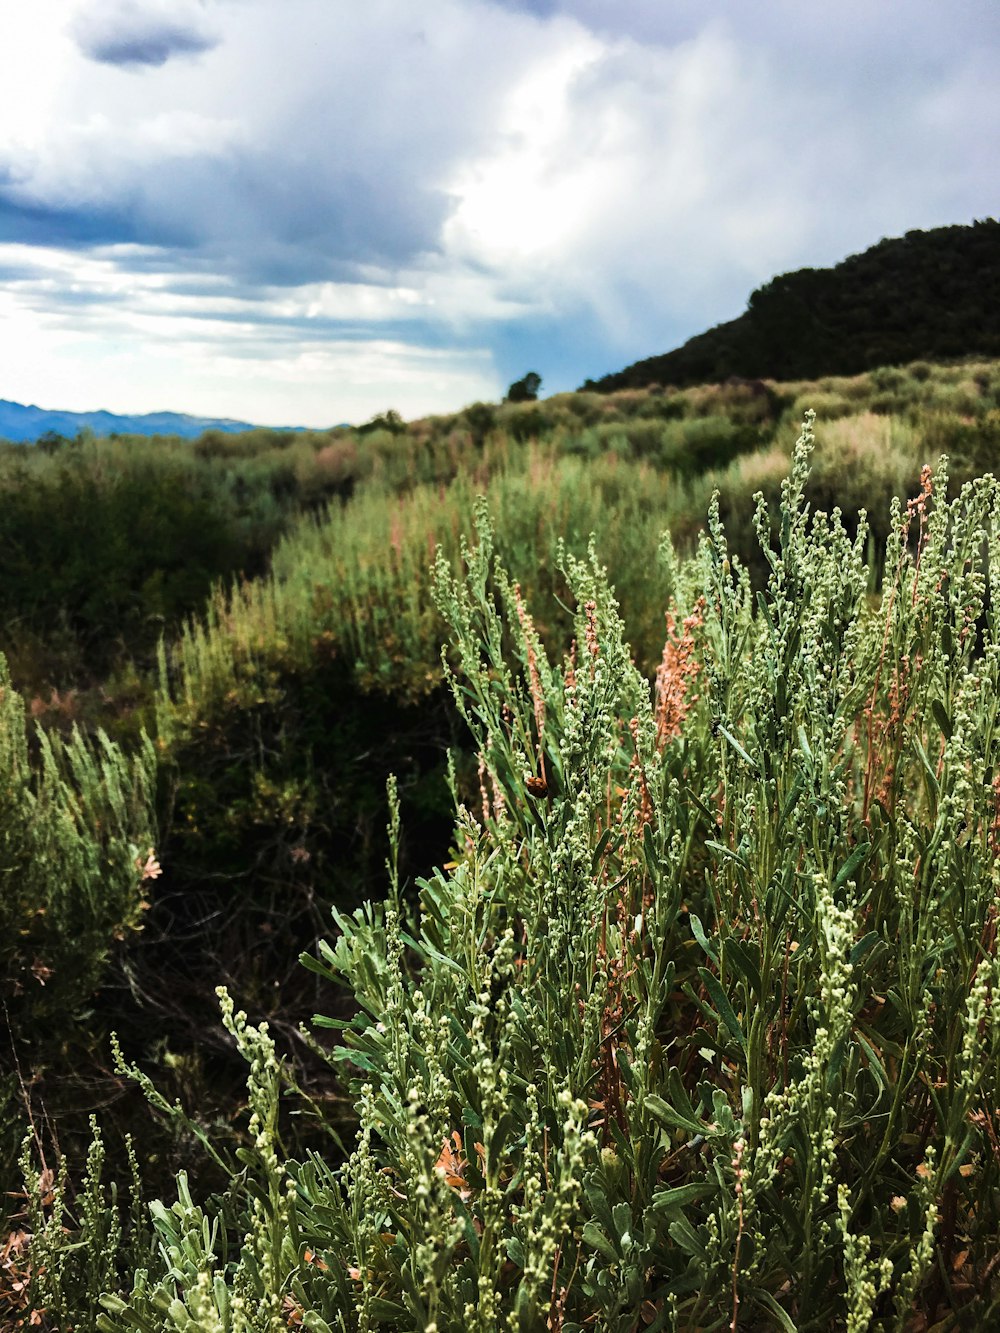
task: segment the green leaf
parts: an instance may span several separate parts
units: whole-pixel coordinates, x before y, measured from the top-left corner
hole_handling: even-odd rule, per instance
[[[805,788],[805,781],[801,773],[797,773],[791,789],[783,805],[778,824],[778,831],[780,832],[799,799]]]
[[[668,1226],[668,1233],[684,1252],[696,1258],[702,1263],[706,1263],[709,1258],[704,1244],[691,1225],[685,1217],[679,1217]]]
[[[704,843],[705,847],[717,852],[725,858],[732,861],[748,874],[752,874],[751,867],[743,856],[728,846],[711,839],[706,839]]]
[[[614,1232],[614,1219],[604,1186],[598,1182],[593,1173],[587,1176],[585,1184],[585,1193],[589,1204],[598,1222],[606,1232]]]
[[[709,942],[700,918],[695,913],[689,913],[689,922],[694,936],[704,952],[715,964],[719,967],[719,955]]]
[[[868,855],[871,849],[871,843],[867,840],[855,847],[848,859],[837,874],[834,884],[835,888],[843,887]]]
[[[937,775],[932,766],[919,736],[913,736],[912,740],[913,746],[921,762],[932,795],[936,799],[940,792],[940,783]]]
[[[380,1297],[376,1297],[371,1300],[368,1308],[371,1318],[378,1321],[396,1321],[398,1326],[405,1326],[397,1321],[407,1321],[409,1316],[406,1307],[398,1303]]]
[[[850,952],[849,960],[853,967],[862,959],[881,941],[881,935],[872,930],[855,943]]]
[[[708,807],[692,788],[688,787],[685,793],[685,799],[692,804],[705,818],[711,827],[715,827],[715,817]]]
[[[888,1075],[880,1058],[870,1043],[859,1031],[855,1030],[854,1035],[866,1056],[869,1068],[883,1092],[888,1092],[890,1087]]]
[[[643,853],[647,869],[654,882],[658,881],[660,869],[654,832],[651,823],[646,823],[643,828]]]
[[[755,760],[751,757],[734,735],[725,727],[720,724],[718,729],[720,734],[726,739],[737,753],[755,773],[759,772],[759,767]]]
[[[753,1292],[753,1300],[761,1306],[776,1320],[779,1327],[786,1333],[798,1333],[797,1327],[786,1312],[781,1308],[771,1294],[765,1290],[759,1289]]]
[[[734,971],[747,983],[758,999],[763,999],[763,987],[759,964],[759,948],[755,945],[751,946],[731,936],[725,940],[723,947],[723,956],[726,966]],[[757,957],[756,961],[753,955],[756,951]]]
[[[309,1333],[334,1333],[325,1319],[315,1311],[307,1311],[303,1316],[303,1327],[309,1330]]]
[[[515,1125],[514,1116],[509,1112],[505,1112],[499,1119],[489,1139],[487,1150],[487,1175],[490,1180],[495,1180],[499,1172],[500,1163],[511,1132]]]
[[[418,941],[409,934],[401,930],[400,938],[418,953],[464,976],[466,970],[457,960],[443,953],[434,947],[425,939]]]
[[[934,699],[931,704],[932,712],[942,732],[947,740],[951,739],[953,731],[953,726],[946,710],[940,700]]]
[[[614,834],[614,828],[610,826],[605,828],[592,854],[591,873],[596,874],[602,859],[611,841]]]
[[[713,1184],[707,1180],[693,1182],[680,1186],[655,1192],[652,1198],[650,1206],[658,1211],[667,1211],[682,1207],[699,1199],[713,1191]]]
[[[699,1121],[699,1115],[693,1103],[683,1082],[680,1071],[676,1065],[672,1065],[668,1070],[666,1079],[668,1096],[672,1105],[680,1110],[692,1120]]]
[[[717,977],[706,968],[698,968],[699,974],[719,1016],[729,1030],[731,1034],[739,1043],[744,1052],[746,1051],[746,1039],[738,1019]]]
[[[643,1106],[660,1122],[670,1128],[681,1128],[694,1135],[704,1135],[705,1127],[702,1123],[687,1116],[678,1111],[662,1098],[654,1094],[650,1094],[644,1099]]]
[[[594,1221],[589,1221],[584,1226],[582,1236],[584,1242],[600,1252],[611,1264],[619,1262],[621,1256],[599,1226]]]

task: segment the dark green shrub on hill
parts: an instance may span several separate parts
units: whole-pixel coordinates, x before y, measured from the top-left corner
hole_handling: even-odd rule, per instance
[[[643,360],[619,372],[585,383],[584,389],[605,392],[654,383],[680,386],[723,381],[733,376],[788,380],[834,374],[852,374],[874,367],[903,364],[916,360],[945,360],[969,356],[1000,356],[1000,222],[987,218],[967,226],[950,226],[885,240],[829,269],[804,269],[779,276],[751,294],[745,314],[690,339],[679,349]]]
[[[750,452],[760,445],[760,433],[753,425],[736,423],[724,416],[702,416],[663,427],[658,463],[682,478],[698,476],[713,469],[723,469],[739,454]]]

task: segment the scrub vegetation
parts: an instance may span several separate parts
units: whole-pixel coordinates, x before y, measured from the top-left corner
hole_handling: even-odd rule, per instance
[[[971,355],[1000,355],[1000,323],[997,312],[1000,289],[1000,223],[989,217],[968,226],[948,226],[885,240],[829,269],[804,269],[778,276],[751,294],[745,314],[696,336],[675,351],[643,360],[598,381],[596,387],[606,391],[658,382],[688,385],[736,375],[790,378],[833,372],[850,375],[876,366]]]
[[[390,411],[363,428],[299,435],[208,436],[199,441],[84,440],[0,455],[0,525],[18,575],[0,586],[7,667],[0,685],[1,862],[17,892],[5,898],[2,1140],[12,1215],[0,1270],[0,1323],[57,1330],[511,1329],[987,1329],[1000,1318],[1000,1016],[996,1010],[1000,816],[997,450],[1000,443],[1000,364],[909,365],[813,382],[750,381],[475,405],[451,417],[404,423]],[[119,575],[113,596],[78,594],[104,564]]]

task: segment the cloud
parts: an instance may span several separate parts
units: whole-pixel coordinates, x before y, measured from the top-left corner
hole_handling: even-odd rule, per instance
[[[151,349],[152,364],[164,367],[199,395],[178,404],[213,415],[248,415],[236,402],[215,400],[197,359],[261,363],[270,394],[304,392],[301,380],[278,373],[278,362],[346,375],[341,391],[356,393],[356,366],[380,367],[386,380],[365,379],[376,406],[421,411],[442,405],[442,355],[457,358],[450,391],[478,395],[536,367],[551,391],[666,348],[740,310],[751,287],[797,265],[830,263],[885,236],[996,212],[999,22],[986,0],[912,0],[907,9],[846,0],[836,15],[789,0],[754,10],[740,0],[631,0],[441,0],[420,8],[400,0],[334,6],[323,0],[36,0],[0,59],[0,260],[49,266],[48,276],[15,281],[16,317],[42,328],[54,365],[63,366],[69,348],[112,387],[122,382],[123,348]],[[269,420],[306,419],[294,406],[268,413]],[[138,91],[131,71],[158,66]]]
[[[803,265],[831,263],[888,235],[965,220],[996,209],[997,131],[1000,126],[1000,90],[988,74],[998,50],[998,24],[978,27],[979,5],[961,5],[957,35],[920,0],[913,9],[920,36],[901,39],[902,60],[884,23],[856,22],[856,50],[831,37],[826,65],[809,63],[828,36],[813,18],[800,22],[787,10],[782,37],[748,21],[744,7],[720,3],[689,37],[668,32],[691,21],[690,6],[637,5],[644,39],[579,23],[576,36],[542,77],[524,77],[512,85],[500,121],[503,132],[454,179],[456,206],[444,230],[450,252],[495,273],[502,288],[534,293],[533,323],[552,333],[548,315],[555,310],[576,354],[589,355],[577,336],[585,329],[591,360],[575,379],[676,344],[691,334],[740,312],[751,289],[775,274]],[[544,341],[528,323],[503,339],[544,368]],[[574,3],[573,17],[612,8]],[[616,6],[625,27],[634,6]],[[647,32],[658,15],[658,41]]]
[[[498,108],[526,60],[539,65],[557,51],[570,24],[497,13],[477,0],[439,0],[430,14],[415,18],[394,0],[334,8],[316,0],[245,0],[240,5],[186,6],[184,23],[209,21],[224,35],[210,71],[177,61],[144,87],[142,105],[136,105],[134,86],[109,74],[89,81],[73,76],[55,94],[46,126],[28,144],[0,145],[0,200],[39,243],[89,236],[100,218],[99,241],[145,241],[211,260],[247,281],[287,284],[358,277],[394,282],[393,271],[440,252],[442,228],[453,205],[450,183],[455,163],[475,156],[491,137]],[[89,34],[121,31],[123,14],[137,15],[117,4],[76,14]]]
[[[497,397],[502,388],[489,347],[448,334],[409,289],[320,284],[297,289],[246,288],[221,274],[177,278],[172,269],[156,268],[157,251],[133,246],[109,246],[90,255],[23,244],[0,246],[0,357],[12,398],[86,411],[98,403],[117,411],[139,411],[152,402],[204,415],[229,415],[277,425],[293,423],[322,426],[347,419],[359,421],[391,405],[409,416],[446,411],[463,402]]]
[[[81,51],[87,58],[102,64],[132,69],[162,66],[175,57],[198,55],[214,48],[220,39],[206,28],[200,8],[187,3],[170,4],[169,0],[140,4],[138,0],[111,0],[103,5],[91,6],[76,15],[70,28]]]

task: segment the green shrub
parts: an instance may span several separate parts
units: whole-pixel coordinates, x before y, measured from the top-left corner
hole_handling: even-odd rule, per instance
[[[665,425],[662,432],[659,454],[659,461],[662,466],[684,477],[696,476],[712,470],[723,469],[739,454],[751,451],[761,443],[760,432],[752,425],[740,425],[725,416],[704,416]]]
[[[789,410],[792,417],[799,418],[806,409],[814,410],[819,421],[833,421],[843,417],[852,415],[856,410],[856,404],[852,400],[837,392],[818,393],[805,391]]]
[[[222,976],[260,1013],[295,1021],[316,1006],[294,961],[323,931],[330,903],[344,909],[375,893],[385,855],[380,811],[386,776],[397,772],[407,831],[404,867],[424,870],[447,851],[451,809],[445,779],[445,748],[467,745],[467,734],[444,689],[439,647],[446,628],[433,601],[428,566],[438,545],[457,564],[460,532],[472,523],[475,493],[464,479],[447,490],[420,488],[391,502],[373,493],[300,528],[276,549],[272,577],[218,592],[202,621],[192,623],[165,659],[157,715],[163,779],[169,790],[164,841],[165,883],[134,966],[140,988],[187,1044],[212,1021],[214,983]],[[493,479],[487,490],[503,535],[500,549],[535,606],[543,639],[559,652],[573,634],[559,554],[561,542],[582,556],[593,530],[616,552],[615,577],[622,600],[649,631],[634,644],[644,669],[653,672],[663,644],[659,570],[648,552],[655,550],[670,485],[664,477],[606,460],[589,468],[539,455]],[[292,978],[277,988],[273,979],[292,970]]]
[[[104,1301],[101,1330],[439,1329],[831,1328],[904,1330],[954,1309],[966,1327],[991,1327],[1000,1315],[995,1259],[1000,1235],[1000,1011],[995,907],[1000,836],[997,483],[988,478],[946,502],[943,478],[925,472],[917,497],[893,510],[882,599],[871,602],[864,530],[848,535],[837,516],[811,512],[805,497],[811,434],[807,427],[782,490],[775,551],[762,501],[755,520],[770,577],[756,598],[712,507],[699,555],[684,564],[663,549],[668,638],[653,690],[634,666],[617,605],[596,555],[562,560],[573,609],[573,649],[549,656],[520,589],[496,559],[494,527],[482,506],[462,575],[439,557],[435,592],[455,650],[454,696],[479,748],[482,789],[474,804],[458,805],[453,862],[420,882],[417,907],[409,906],[391,863],[388,901],[335,915],[339,935],[308,966],[352,991],[358,1010],[340,1028],[338,1059],[353,1067],[360,1130],[344,1166],[285,1158],[277,1131],[279,1070],[272,1039],[224,1001],[224,1020],[247,1060],[254,1146],[224,1203],[154,1205],[160,1256]]]
[[[75,731],[66,739],[28,729],[23,701],[12,687],[6,663],[0,658],[0,927],[0,1002],[4,1024],[0,1140],[7,1154],[1,1183],[7,1185],[24,1116],[37,1112],[43,1074],[48,1070],[54,1085],[77,1077],[74,1061],[88,1045],[84,1011],[106,974],[108,961],[132,932],[142,928],[145,880],[157,877],[153,805],[154,759],[145,737],[137,755],[126,756],[102,734],[90,743]]]

